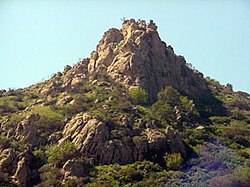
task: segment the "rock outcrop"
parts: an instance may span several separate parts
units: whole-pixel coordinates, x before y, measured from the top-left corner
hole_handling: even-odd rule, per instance
[[[0,152],[0,171],[12,175],[12,179],[13,181],[17,186],[24,187],[30,186],[31,176],[31,169],[34,161],[34,157],[30,150],[25,150],[21,153],[17,155],[10,147],[9,149],[5,149],[1,151]]]
[[[171,86],[184,94],[192,96],[200,96],[203,94],[208,92],[208,88],[206,82],[201,73],[193,71],[192,69],[187,66],[184,57],[175,55],[171,46],[167,46],[160,38],[155,23],[151,20],[149,24],[146,24],[145,21],[136,21],[133,19],[125,20],[121,30],[115,29],[111,29],[104,33],[104,35],[97,46],[97,49],[91,53],[90,62],[88,65],[88,70],[90,74],[105,71],[111,78],[127,87],[135,86],[139,86],[147,90],[152,100],[155,100],[158,92],[167,85]]]
[[[28,143],[34,146],[43,145],[46,143],[46,139],[39,136],[38,135],[38,126],[34,123],[41,117],[37,114],[30,113],[25,119],[18,123],[17,127],[15,131],[15,135],[14,135],[17,140],[24,143]]]
[[[187,152],[183,141],[179,134],[172,128],[171,127],[167,127],[166,132],[165,131],[166,135],[166,136],[169,141],[169,146],[172,153],[179,153],[177,152],[181,153],[184,158],[187,157]]]
[[[151,20],[147,25],[145,21],[136,21],[133,19],[123,21],[122,29],[112,28],[105,32],[102,38],[94,51],[90,54],[90,58],[84,59],[80,61],[72,67],[68,65],[65,67],[63,73],[59,72],[53,75],[51,79],[41,84],[38,92],[43,95],[47,95],[68,90],[76,89],[86,81],[99,75],[105,74],[112,79],[128,88],[132,86],[139,86],[146,90],[149,94],[151,101],[155,101],[159,91],[166,86],[171,86],[183,94],[194,97],[204,96],[202,95],[209,93],[206,81],[201,73],[189,67],[186,62],[183,56],[179,56],[175,54],[172,47],[167,45],[162,41],[157,31],[157,25]]]
[[[75,179],[81,177],[86,177],[91,169],[90,164],[88,160],[80,159],[71,159],[67,161],[66,162],[63,166],[62,169],[64,175],[63,178],[64,178],[63,181],[66,181],[71,179]]]
[[[14,181],[19,185],[17,186],[24,187],[28,186],[30,174],[30,171],[28,165],[27,167],[26,158],[24,157],[18,162],[16,171],[13,177]]]
[[[86,113],[79,113],[71,119],[69,123],[65,127],[63,131],[62,137],[59,141],[59,145],[60,145],[67,141],[72,141],[77,149],[82,153],[90,158],[93,158],[94,162],[105,164],[116,163],[124,164],[131,163],[138,160],[141,161],[145,159],[150,159],[151,157],[159,154],[159,156],[168,150],[170,150],[173,152],[180,152],[186,158],[186,149],[180,136],[172,129],[167,129],[166,134],[158,131],[159,130],[148,128],[146,129],[147,137],[135,136],[133,131],[131,128],[126,138],[118,139],[111,136],[112,125],[102,122],[98,120]],[[123,126],[122,128],[128,128]],[[170,142],[170,145],[167,144]]]
[[[88,68],[89,60],[88,58],[80,60],[76,65],[72,67],[68,65],[65,66],[63,72],[58,72],[53,75],[50,80],[45,81],[39,86],[38,93],[43,95],[46,96],[65,91],[75,89],[86,81]]]
[[[10,147],[9,149],[5,149],[1,151],[0,158],[0,171],[8,170],[14,161],[16,156],[14,152]]]

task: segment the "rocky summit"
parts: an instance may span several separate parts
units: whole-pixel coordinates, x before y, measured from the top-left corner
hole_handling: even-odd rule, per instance
[[[54,80],[39,92],[42,94],[47,94],[59,90],[64,90],[68,88],[72,88],[83,82],[88,77],[94,77],[100,74],[105,74],[115,81],[122,84],[127,88],[136,87],[140,87],[146,90],[149,95],[151,101],[155,101],[157,98],[157,93],[166,86],[172,86],[172,87],[185,95],[196,97],[202,97],[208,93],[209,91],[206,81],[201,73],[190,68],[187,64],[183,56],[176,55],[171,46],[167,46],[165,42],[161,41],[155,23],[151,20],[147,25],[145,21],[136,21],[133,19],[123,21],[122,29],[118,29],[112,28],[105,32],[104,35],[97,46],[95,51],[90,54],[90,58],[84,59],[72,68],[69,66],[65,66],[64,72],[55,74],[53,78]]]
[[[187,63],[184,57],[175,54],[173,48],[161,40],[155,23],[151,20],[147,23],[143,20],[128,19],[123,21],[121,29],[112,28],[105,32],[98,44],[95,51],[91,52],[90,57],[81,60],[72,66],[66,65],[63,71],[56,73],[49,79],[26,88],[14,90],[0,90],[0,186],[112,186],[248,186],[250,177],[249,172],[250,154],[249,150],[250,142],[250,103],[249,94],[244,92],[234,92],[231,84],[221,85],[218,81],[207,77]]]

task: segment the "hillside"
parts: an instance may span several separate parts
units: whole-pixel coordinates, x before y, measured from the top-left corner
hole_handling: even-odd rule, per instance
[[[173,48],[161,40],[155,22],[130,19],[123,22],[121,29],[112,28],[106,31],[89,58],[82,59],[73,66],[66,65],[63,72],[57,72],[49,79],[26,88],[14,90],[0,90],[0,186],[155,186],[247,186],[250,182],[250,98],[248,93],[242,92],[234,92],[231,84],[223,85],[212,79],[207,77],[187,63],[184,57],[175,54]]]

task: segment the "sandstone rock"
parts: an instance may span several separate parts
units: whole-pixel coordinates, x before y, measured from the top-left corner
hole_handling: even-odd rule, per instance
[[[141,161],[156,155],[160,156],[169,149],[173,152],[180,152],[184,156],[186,156],[186,152],[185,147],[180,136],[172,129],[167,129],[166,134],[162,133],[155,129],[148,128],[146,131],[147,133],[147,137],[133,137],[135,133],[131,129],[128,131],[129,127],[128,124],[128,120],[124,115],[121,119],[124,124],[123,126],[120,126],[121,130],[127,127],[128,137],[124,137],[120,139],[112,138],[111,133],[112,125],[107,123],[102,122],[94,118],[86,113],[79,113],[70,120],[66,125],[63,130],[62,137],[59,141],[59,146],[63,143],[68,140],[74,143],[76,148],[83,154],[88,157],[93,158],[94,162],[99,163],[106,164],[117,163],[124,164],[131,163],[137,160]],[[168,145],[167,141],[170,141],[170,145]]]
[[[38,92],[43,95],[46,96],[67,90],[74,90],[86,80],[92,78],[96,79],[100,75],[106,74],[114,80],[122,84],[127,88],[134,86],[140,86],[148,92],[150,101],[155,101],[157,97],[157,93],[166,86],[171,86],[183,94],[193,97],[202,97],[205,95],[210,93],[206,81],[201,73],[195,71],[187,66],[184,56],[176,55],[172,47],[167,45],[162,41],[157,31],[157,27],[151,19],[148,24],[143,20],[137,21],[133,19],[129,20],[125,20],[120,30],[113,28],[106,31],[97,46],[95,51],[90,54],[90,58],[83,59],[73,66],[66,66],[62,74],[53,76],[50,80],[45,81]]]
[[[100,156],[100,161],[105,164],[116,163],[125,164],[130,163],[134,161],[133,156],[133,147],[128,144],[125,143],[120,140],[116,139],[114,139],[112,140],[106,141],[102,150],[102,152]]]
[[[92,81],[91,84],[94,85],[99,81],[96,79]]]
[[[201,125],[200,124],[197,128],[196,126],[196,130],[203,130],[205,127]]]
[[[135,145],[133,152],[133,154],[134,160],[143,161],[145,158],[145,154],[146,156],[149,150],[148,143],[148,141],[146,137],[142,137],[136,136],[134,137],[133,138],[133,142]]]
[[[108,139],[109,133],[108,127],[103,123],[98,120],[93,118],[87,114],[85,113],[83,114],[79,114],[74,117],[65,127],[63,131],[63,138],[59,141],[59,145],[68,140],[72,141],[75,145],[77,149],[84,153],[91,155],[95,157],[95,159],[100,160],[102,154],[102,158],[106,156],[104,152],[102,152],[105,141]]]
[[[71,86],[76,86],[83,82],[83,78],[81,77],[77,77],[73,78],[71,82]]]
[[[44,101],[40,99],[34,102],[36,103],[33,104],[37,105],[42,104]]]
[[[52,144],[56,144],[62,137],[62,133],[55,133],[51,135],[50,135],[48,139],[48,142]]]
[[[59,144],[67,140],[71,141],[75,144],[76,148],[86,155],[90,156],[100,163],[110,164],[111,163],[128,163],[133,161],[133,147],[128,146],[128,145],[120,140],[109,140],[109,136],[110,132],[108,125],[92,117],[85,113],[86,114],[79,114],[74,117],[65,127],[63,133],[64,138],[59,141]]]
[[[77,101],[73,100],[69,102],[70,105],[74,105],[76,102]]]

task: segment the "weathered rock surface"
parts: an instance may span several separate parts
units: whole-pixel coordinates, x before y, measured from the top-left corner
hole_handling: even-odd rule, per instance
[[[72,67],[68,65],[64,66],[64,70],[62,73],[60,72],[54,74],[49,80],[45,81],[41,84],[39,88],[38,93],[43,95],[45,96],[52,95],[55,93],[57,93],[69,90],[76,89],[79,85],[83,84],[86,79],[86,75],[88,70],[89,59],[87,58],[88,59],[83,59],[78,62],[77,64]]]
[[[80,61],[72,67],[67,65],[62,73],[60,72],[53,75],[51,79],[46,81],[40,86],[39,93],[46,96],[55,93],[61,92],[68,90],[76,89],[91,77],[94,78],[99,74],[105,74],[117,82],[122,84],[129,89],[132,86],[139,86],[146,90],[149,94],[151,101],[155,100],[158,92],[167,85],[169,85],[186,95],[193,96],[201,96],[210,92],[209,91],[206,81],[201,73],[190,68],[187,64],[183,56],[179,56],[175,54],[172,47],[167,45],[162,41],[157,31],[157,25],[151,20],[147,25],[145,21],[136,21],[133,19],[125,20],[121,29],[112,28],[105,32],[102,38],[94,51],[90,54],[90,58],[84,59]]]
[[[148,143],[149,143],[149,147],[151,150],[159,148],[166,147],[167,136],[163,133],[158,131],[157,130],[148,128],[147,130],[146,128],[147,133]]]
[[[46,140],[42,138],[37,135],[37,125],[33,124],[38,120],[39,120],[39,116],[40,115],[31,113],[23,120],[20,123],[19,122],[15,131],[15,135],[14,135],[17,140],[22,142],[29,143],[32,145],[39,145],[44,144]]]
[[[152,151],[155,155],[165,153],[169,148],[172,152],[180,152],[185,158],[186,154],[186,150],[184,145],[179,135],[172,129],[167,129],[166,134],[162,133],[155,129],[148,128],[146,129],[147,137],[143,137],[135,136],[132,129],[130,130],[127,138],[118,139],[111,136],[111,130],[112,128],[110,124],[102,122],[92,117],[86,113],[80,113],[73,117],[70,121],[65,127],[63,131],[62,137],[59,141],[59,145],[64,143],[66,141],[72,141],[80,152],[89,157],[93,158],[95,162],[104,164],[117,163],[124,164],[133,162],[138,160],[142,161],[142,160],[150,157]],[[167,142],[170,141],[171,143],[170,148]],[[120,128],[127,128],[125,125]]]
[[[73,179],[81,177],[86,177],[91,169],[89,161],[82,159],[70,159],[63,165],[62,170],[64,175],[63,177],[63,181],[66,181],[70,179]]]
[[[174,129],[170,127],[167,127],[166,132],[167,139],[171,142],[169,142],[170,149],[172,153],[179,153],[177,152],[181,153],[184,158],[188,156],[187,155],[186,149],[184,143],[182,139],[178,133],[174,131]]]
[[[151,21],[147,26],[145,21],[136,21],[133,19],[124,21],[124,22],[121,30],[115,29],[111,29],[104,33],[104,35],[97,46],[96,51],[92,52],[88,69],[89,73],[96,73],[106,71],[112,79],[123,84],[127,87],[134,86],[139,86],[147,90],[147,91],[154,101],[159,90],[168,85],[187,95],[198,96],[208,92],[208,88],[206,82],[201,73],[195,72],[187,66],[184,57],[175,55],[171,46],[168,46],[161,40],[157,31],[157,26]]]
[[[24,187],[30,186],[31,175],[31,169],[30,169],[33,164],[34,160],[34,156],[33,155],[29,150],[25,150],[21,153],[18,155],[10,148],[9,148],[1,151],[0,152],[0,171],[4,173],[8,173],[13,176],[11,177],[13,181],[17,186]]]
[[[14,182],[15,180],[18,185],[18,186],[23,187],[24,187],[28,186],[30,174],[30,171],[27,165],[25,157],[24,157],[18,162],[17,167],[17,169],[15,175],[13,176]]]
[[[64,97],[60,99],[59,98],[56,104],[57,105],[64,105],[68,103],[74,99],[70,96],[66,96]]]
[[[8,170],[9,167],[13,165],[12,164],[15,158],[15,154],[11,148],[7,149],[3,149],[5,150],[1,151],[0,158],[0,171]]]

